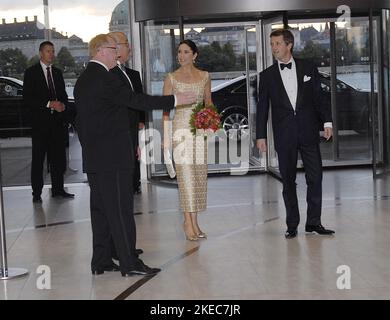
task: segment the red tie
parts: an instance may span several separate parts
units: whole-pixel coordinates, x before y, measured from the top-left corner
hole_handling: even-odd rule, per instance
[[[56,99],[57,101],[55,88],[51,72],[51,68],[49,67],[47,67],[47,73],[48,85],[49,89],[50,101],[55,101]]]

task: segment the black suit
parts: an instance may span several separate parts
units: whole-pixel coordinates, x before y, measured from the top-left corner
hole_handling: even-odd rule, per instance
[[[134,145],[129,120],[129,108],[141,110],[151,110],[157,108],[174,108],[174,96],[156,97],[133,93],[117,75],[108,71],[101,65],[91,61],[85,70],[79,78],[74,89],[75,102],[77,111],[76,124],[82,148],[84,170],[87,174],[91,189],[91,219],[93,235],[93,254],[91,266],[93,270],[111,264],[110,236],[112,235],[116,251],[119,258],[121,271],[125,272],[133,268],[136,262],[135,246],[136,238],[136,232],[133,214],[132,182],[132,175],[134,164]]]
[[[43,165],[46,154],[48,155],[48,161],[50,165],[52,188],[52,193],[59,193],[63,191],[63,186],[64,180],[63,176],[66,169],[66,143],[64,136],[67,131],[65,113],[59,113],[46,107],[48,102],[53,99],[50,95],[46,78],[40,63],[39,63],[25,70],[24,79],[23,98],[26,105],[31,108],[32,120],[32,157],[31,178],[33,195],[37,197],[41,195],[43,184]],[[64,80],[60,70],[52,66],[52,76],[56,93],[56,99],[66,105],[68,101]]]
[[[267,124],[269,108],[269,102],[271,102],[272,114],[272,121],[275,145],[279,161],[279,167],[283,182],[283,196],[287,212],[286,225],[292,229],[297,227],[300,219],[296,191],[296,172],[298,152],[300,152],[305,169],[307,185],[307,198],[308,206],[306,223],[310,225],[317,225],[321,223],[322,188],[322,165],[319,144],[319,131],[325,122],[332,122],[330,104],[324,101],[321,91],[318,70],[313,64],[299,59],[295,59],[298,84],[296,107],[294,111],[284,86],[278,64],[278,62],[265,70],[260,74],[259,93],[259,98],[257,110],[257,139],[265,139],[267,135]]]
[[[135,70],[125,67],[126,73],[129,79],[124,75],[122,70],[118,66],[110,71],[119,75],[130,91],[131,89],[136,93],[143,94],[143,88],[139,72]],[[129,109],[129,117],[131,134],[134,139],[135,154],[139,146],[139,122],[145,122],[146,115],[144,111]],[[139,188],[141,183],[140,180],[140,163],[139,158],[135,157],[134,167],[133,182],[133,191]],[[131,83],[132,84],[128,83],[130,78]]]

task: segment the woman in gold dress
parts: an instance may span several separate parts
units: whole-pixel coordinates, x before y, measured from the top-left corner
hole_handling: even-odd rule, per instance
[[[195,105],[182,105],[176,107],[172,125],[173,129],[173,158],[176,168],[176,172],[179,189],[180,206],[184,214],[184,230],[187,240],[195,241],[201,238],[206,238],[206,234],[202,232],[198,224],[198,213],[206,210],[207,202],[207,141],[202,134],[198,133],[195,137],[191,131],[190,122],[191,114]],[[163,91],[164,95],[170,95],[188,91],[196,93],[197,97],[197,103],[212,104],[211,95],[211,81],[208,72],[197,69],[194,64],[198,55],[198,50],[194,42],[190,40],[185,40],[180,43],[178,50],[178,61],[180,66],[174,73],[169,73],[165,80]],[[164,148],[169,148],[171,137],[169,133],[170,118],[168,113],[164,113]]]

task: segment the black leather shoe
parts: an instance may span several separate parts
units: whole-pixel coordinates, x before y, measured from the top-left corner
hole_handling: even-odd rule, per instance
[[[68,193],[64,191],[60,191],[62,192],[54,192],[52,193],[52,197],[56,197],[69,198],[74,198],[75,196],[74,194]]]
[[[138,188],[135,188],[133,193],[135,194],[133,195],[140,194],[142,193],[141,187],[137,187]]]
[[[141,249],[136,249],[136,251],[135,251],[137,256],[138,256],[144,253],[145,252]],[[118,258],[117,254],[113,254],[112,257],[112,259],[120,261],[119,260],[119,256]]]
[[[285,234],[285,238],[287,239],[291,239],[296,237],[298,233],[297,229],[288,229]]]
[[[32,199],[33,203],[42,203],[42,199],[41,196],[33,196],[33,201]]]
[[[144,264],[142,260],[138,259],[135,266],[129,270],[124,272],[122,271],[121,273],[123,277],[133,276],[136,275],[145,275],[149,276],[154,275],[160,272],[162,270],[158,268],[151,268],[148,266]]]
[[[335,233],[335,231],[328,229],[326,229],[320,224],[315,226],[311,225],[306,225],[305,227],[305,231],[309,233],[314,232],[315,232],[321,235],[331,235]]]
[[[94,275],[98,275],[102,274],[106,271],[107,272],[113,272],[118,271],[120,270],[119,266],[114,263],[111,264],[111,265],[103,267],[95,268],[92,269],[92,274]]]

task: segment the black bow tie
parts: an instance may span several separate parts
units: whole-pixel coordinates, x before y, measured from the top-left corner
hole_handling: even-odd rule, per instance
[[[286,69],[286,67],[291,70],[292,66],[292,62],[291,62],[287,64],[280,63],[280,66],[281,70],[284,70],[285,67]]]

